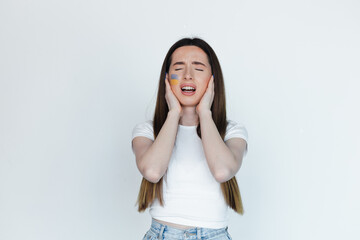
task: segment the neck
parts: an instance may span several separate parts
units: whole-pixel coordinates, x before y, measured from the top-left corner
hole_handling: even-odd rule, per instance
[[[196,112],[196,107],[194,106],[192,107],[182,106],[182,115],[179,121],[179,124],[186,126],[195,126],[199,124],[199,117],[197,113]]]

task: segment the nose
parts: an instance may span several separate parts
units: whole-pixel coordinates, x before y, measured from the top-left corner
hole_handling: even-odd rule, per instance
[[[192,75],[192,71],[190,66],[189,68],[188,65],[185,69],[185,73],[184,76],[185,80],[192,80],[193,79]]]

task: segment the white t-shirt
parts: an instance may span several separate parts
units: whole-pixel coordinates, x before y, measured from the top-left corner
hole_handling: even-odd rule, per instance
[[[217,182],[211,173],[206,160],[201,140],[198,136],[196,130],[196,126],[187,126],[179,125],[174,147],[168,167],[163,179],[163,192],[164,206],[161,206],[157,199],[150,205],[150,213],[153,218],[160,220],[178,224],[208,228],[222,228],[228,225],[228,207],[222,194],[220,183]],[[233,121],[228,121],[224,142],[232,138],[243,138],[247,143],[248,139],[247,129],[244,126]],[[152,120],[137,124],[133,131],[132,138],[139,136],[146,137],[154,141],[153,128]]]

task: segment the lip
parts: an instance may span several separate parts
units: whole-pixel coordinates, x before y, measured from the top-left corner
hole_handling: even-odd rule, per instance
[[[183,95],[185,95],[190,96],[195,94],[195,90],[194,92],[185,92],[181,91]]]
[[[188,96],[194,95],[196,93],[196,85],[191,83],[184,83],[180,85],[180,89],[182,94]],[[184,86],[185,88],[185,86],[189,86],[194,88],[195,90],[194,92],[185,92],[181,90]]]
[[[184,83],[180,85],[180,88],[182,88],[186,86],[188,86],[192,87],[196,89],[196,85],[191,83]]]

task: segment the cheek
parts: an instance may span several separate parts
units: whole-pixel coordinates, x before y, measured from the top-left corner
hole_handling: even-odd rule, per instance
[[[208,84],[210,80],[205,80],[199,89],[201,91],[199,91],[201,94],[202,95],[205,93],[208,87]]]
[[[201,87],[203,88],[197,89],[197,90],[199,94],[201,97],[205,94],[206,90],[206,88]]]
[[[181,94],[181,89],[179,88],[179,84],[174,84],[176,85],[171,85],[170,87],[173,93],[177,96],[180,94]]]
[[[174,86],[179,84],[179,79],[180,79],[178,75],[179,74],[171,74],[170,77],[170,85],[173,86]]]

